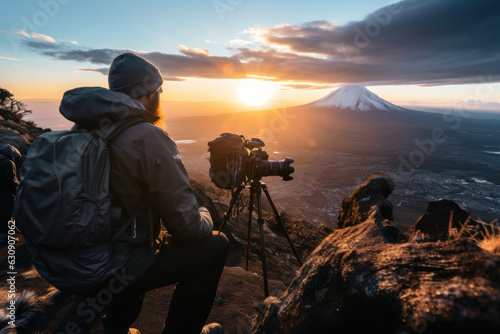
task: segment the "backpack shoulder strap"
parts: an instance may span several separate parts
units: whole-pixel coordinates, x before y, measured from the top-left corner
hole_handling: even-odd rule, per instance
[[[146,122],[144,119],[138,118],[129,118],[124,121],[117,126],[106,138],[106,144],[109,146],[112,142],[115,139],[123,132],[130,127],[136,124]],[[116,241],[126,230],[134,221],[137,217],[140,212],[147,206],[145,202],[128,220],[124,222],[120,229],[116,232],[112,238],[112,242]],[[150,230],[152,225],[152,221],[150,221]]]
[[[106,145],[110,145],[113,140],[117,138],[120,134],[128,128],[136,124],[146,122],[144,119],[138,118],[130,118],[121,122],[106,138]]]

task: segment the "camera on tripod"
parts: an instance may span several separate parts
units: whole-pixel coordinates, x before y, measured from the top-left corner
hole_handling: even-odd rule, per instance
[[[242,190],[248,187],[250,191],[249,202],[246,268],[248,270],[250,247],[252,213],[254,209],[254,197],[256,201],[257,220],[261,242],[261,257],[263,269],[264,289],[265,298],[269,296],[263,224],[264,225],[262,202],[262,193],[263,191],[270,204],[278,224],[283,228],[286,237],[300,265],[302,262],[281,218],[273,202],[266,186],[260,179],[265,176],[280,176],[286,181],[294,179],[289,175],[294,172],[294,168],[289,165],[295,161],[289,157],[279,161],[268,161],[269,155],[261,148],[265,146],[263,141],[257,138],[246,140],[243,136],[230,133],[224,133],[219,137],[208,143],[210,155],[210,168],[209,172],[212,182],[219,188],[232,190],[232,197],[219,230],[221,232],[228,220],[232,217],[231,213],[237,202]]]
[[[210,169],[209,173],[212,181],[217,187],[224,189],[233,189],[244,183],[251,181],[255,182],[266,176],[281,176],[285,182],[294,179],[289,175],[295,171],[291,165],[295,160],[286,157],[282,160],[278,161],[268,161],[269,156],[267,152],[261,149],[266,145],[261,139],[255,138],[247,141],[243,136],[230,133],[223,133],[221,136],[208,143],[210,155]]]

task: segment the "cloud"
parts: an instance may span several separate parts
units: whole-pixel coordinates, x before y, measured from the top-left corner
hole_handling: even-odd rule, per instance
[[[476,107],[489,108],[496,109],[500,110],[500,103],[496,102],[484,102],[480,100],[476,100],[470,99],[463,103],[461,103],[469,106]]]
[[[41,41],[51,43],[56,43],[56,40],[50,36],[39,33],[34,33],[30,34],[23,30],[18,28],[14,28],[14,31],[11,32],[2,30],[2,32],[9,34],[13,34],[24,37]],[[63,41],[66,42],[79,44],[77,42],[73,41]],[[62,41],[64,40],[60,40],[58,41]]]
[[[54,43],[56,43],[55,39],[54,39],[51,37],[43,34],[37,33],[32,33],[31,38],[45,42]]]
[[[79,67],[75,69],[80,72],[94,72],[99,73],[104,75],[108,75],[109,69],[110,68],[99,68],[95,69],[91,68],[83,68]]]
[[[22,61],[21,59],[13,58],[6,57],[0,56],[0,59],[8,60],[17,61]]]
[[[163,76],[163,79],[166,81],[185,81],[188,79],[184,78],[177,77],[167,76]]]
[[[234,39],[229,42],[229,45],[234,46],[240,47],[243,46],[254,44],[254,42],[252,41],[245,40],[237,38],[238,39]]]
[[[55,44],[42,42],[38,41],[28,40],[23,42],[24,45],[31,49],[36,51],[41,54],[47,56],[60,60],[67,60],[79,62],[88,62],[99,65],[105,65],[109,66],[114,58],[124,51],[120,50],[108,49],[77,49],[73,47],[70,47],[66,44]]]
[[[347,83],[361,83],[367,85],[391,85],[400,84],[441,85],[477,83],[487,78],[487,82],[500,82],[500,43],[497,44],[500,18],[500,7],[495,0],[407,0],[381,8],[360,20],[341,25],[326,21],[317,21],[296,25],[284,24],[273,27],[246,30],[261,44],[255,48],[240,42],[239,48],[231,48],[232,56],[217,56],[204,49],[179,46],[179,54],[169,54],[158,52],[144,52],[143,56],[158,66],[165,77],[171,80],[183,80],[187,78],[235,79],[259,76],[273,81],[287,81],[301,85],[295,88],[312,89],[311,84],[320,85]],[[45,43],[31,40],[24,44],[39,53],[60,60],[67,60],[109,66],[114,57],[127,50],[68,48],[62,44]],[[100,69],[94,71],[105,74]]]
[[[67,51],[66,47],[62,46],[59,44],[51,43],[47,43],[42,41],[30,40],[26,40],[22,42],[24,43],[23,44],[31,49],[43,54],[44,54],[43,51],[46,50],[54,50]]]
[[[67,43],[77,45],[79,45],[79,43],[75,41],[72,41],[59,39],[58,41],[63,43]]]
[[[303,84],[282,84],[280,89],[283,90],[293,89],[310,90],[330,89],[336,87],[333,85],[321,85],[309,84],[305,83]]]
[[[441,84],[477,82],[479,76],[495,75],[495,81],[500,81],[500,44],[493,42],[498,39],[500,16],[500,7],[495,0],[468,1],[464,0],[407,0],[382,8],[369,15],[363,20],[340,26],[324,21],[311,22],[303,25],[285,25],[257,30],[260,37],[266,41],[267,45],[285,47],[294,53],[325,56],[339,64],[346,61],[356,66],[350,69],[354,77],[348,81],[391,83]]]
[[[13,33],[14,34],[30,38],[30,35],[26,32],[21,29],[17,29],[17,27]]]
[[[191,49],[183,45],[179,45],[179,47],[178,48],[181,53],[190,56],[195,56],[193,57],[199,56],[203,57],[204,56],[209,56],[209,53],[207,49]]]
[[[99,68],[85,68],[77,67],[76,70],[80,72],[94,72],[102,74],[107,76],[109,72],[109,67]],[[163,76],[163,79],[166,81],[184,81],[187,79],[177,77]]]
[[[45,55],[51,56],[60,60],[68,60],[80,62],[89,62],[95,64],[104,64],[109,65],[115,57],[121,53],[119,50],[107,49],[81,50],[65,50],[61,52],[61,47],[53,50],[44,52]]]

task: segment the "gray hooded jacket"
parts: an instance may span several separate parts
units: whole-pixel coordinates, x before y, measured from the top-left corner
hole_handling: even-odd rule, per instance
[[[122,93],[98,87],[84,87],[71,90],[65,93],[59,109],[62,115],[79,126],[90,128],[108,126],[112,129],[121,121],[128,118],[143,118],[145,122],[133,125],[114,140],[110,148],[111,173],[110,178],[110,189],[114,197],[113,202],[121,217],[114,225],[115,230],[145,204],[147,209],[141,211],[135,223],[120,239],[122,247],[118,250],[127,260],[127,267],[133,268],[135,274],[140,274],[151,265],[154,258],[151,251],[151,245],[154,240],[150,240],[150,221],[153,221],[153,235],[156,239],[160,233],[161,223],[172,237],[180,242],[191,243],[206,237],[212,233],[213,225],[209,212],[204,208],[199,208],[186,171],[175,144],[165,131],[152,124],[157,119],[145,110],[139,102]]]

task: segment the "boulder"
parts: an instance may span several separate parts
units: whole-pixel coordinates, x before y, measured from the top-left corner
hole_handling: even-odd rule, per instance
[[[483,225],[472,219],[471,215],[468,211],[451,200],[442,199],[438,199],[429,203],[426,211],[411,228],[409,232],[410,234],[409,239],[412,241],[444,241],[459,237],[474,236],[476,232],[482,229]]]
[[[371,213],[373,208],[377,210],[379,215],[383,218],[393,220],[392,212],[393,208],[392,204],[387,199],[394,189],[394,182],[389,178],[381,174],[375,174],[371,176],[350,195],[342,201],[341,208],[336,227],[338,229],[357,225],[366,220]]]
[[[0,140],[5,142],[15,147],[19,150],[22,155],[21,161],[23,160],[31,144],[36,138],[36,137],[45,132],[52,131],[49,129],[44,129],[37,127],[35,123],[31,121],[27,121],[21,120],[18,122],[14,122],[6,120],[0,120]]]
[[[460,238],[438,243],[432,242],[421,243],[405,242],[389,219],[392,215],[386,202],[392,182],[380,174],[371,177],[344,201],[338,227],[316,248],[282,296],[269,298],[265,302],[265,312],[255,315],[251,333],[358,333],[367,332],[396,333],[441,333],[445,332],[462,333],[500,333],[500,256],[481,249],[471,238]]]
[[[29,147],[29,143],[24,136],[17,132],[9,129],[1,128],[0,126],[0,140],[9,144],[17,148],[20,152],[25,154],[27,150],[26,147]]]

